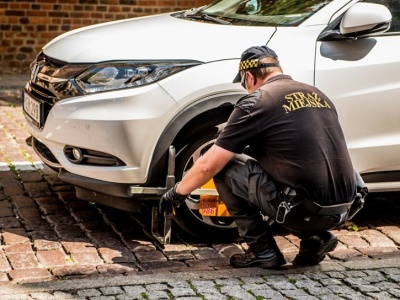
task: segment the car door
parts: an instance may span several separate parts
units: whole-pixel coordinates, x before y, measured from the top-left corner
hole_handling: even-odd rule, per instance
[[[391,29],[383,34],[366,38],[329,41],[318,41],[316,47],[315,85],[327,94],[333,101],[337,108],[348,146],[355,167],[362,173],[379,173],[396,170],[400,170],[400,68],[400,2],[391,0],[387,1],[374,0],[366,2],[384,4],[389,8],[393,16]],[[400,181],[399,179],[391,181]]]

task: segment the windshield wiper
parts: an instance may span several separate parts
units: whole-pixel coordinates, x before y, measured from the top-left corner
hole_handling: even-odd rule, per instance
[[[189,16],[191,15],[195,15],[199,13],[205,6],[200,6],[202,7],[194,8],[193,8],[189,10],[185,11],[180,14],[180,17],[184,17],[184,18]]]
[[[183,18],[187,18],[200,19],[205,20],[220,24],[227,25],[231,25],[231,23],[227,21],[214,17],[208,15],[204,13],[201,13],[201,10],[205,7],[203,6],[204,7],[194,8],[192,9],[184,12],[179,16]]]

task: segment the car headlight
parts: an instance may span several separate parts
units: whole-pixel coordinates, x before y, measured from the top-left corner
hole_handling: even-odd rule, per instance
[[[76,81],[81,88],[87,93],[92,93],[140,86],[152,83],[191,67],[201,63],[197,61],[153,61],[149,62],[114,62],[97,64],[85,71],[76,78]]]

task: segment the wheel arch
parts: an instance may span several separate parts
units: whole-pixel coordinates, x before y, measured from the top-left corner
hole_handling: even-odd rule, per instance
[[[184,135],[188,129],[203,121],[211,118],[217,114],[224,114],[227,118],[232,111],[234,105],[244,94],[230,94],[228,95],[222,95],[204,98],[193,103],[192,103],[180,111],[168,124],[164,129],[159,139],[158,140],[149,165],[147,185],[156,184],[162,185],[165,184],[165,180],[167,165],[167,158],[169,146],[174,144],[174,142]]]

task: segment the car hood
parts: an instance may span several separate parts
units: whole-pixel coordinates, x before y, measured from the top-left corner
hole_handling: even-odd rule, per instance
[[[153,16],[136,18],[100,24],[82,28],[68,32],[56,38],[47,44],[43,50],[47,56],[69,63],[90,63],[120,60],[176,59],[186,59],[207,62],[232,58],[238,58],[245,49],[252,46],[265,44],[275,31],[274,27],[239,26],[214,24],[172,17],[169,13]]]

